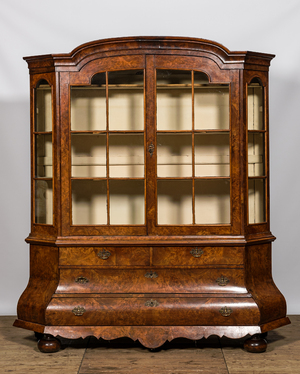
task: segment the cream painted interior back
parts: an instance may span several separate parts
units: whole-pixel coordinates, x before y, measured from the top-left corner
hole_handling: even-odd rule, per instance
[[[194,112],[192,108],[192,88],[188,85],[182,88],[170,87],[159,87],[157,93],[157,144],[157,176],[162,179],[158,181],[158,224],[230,224],[230,192],[229,179],[196,179],[193,186],[192,180],[168,180],[164,178],[230,177],[229,102],[229,87],[221,87],[195,86],[194,97]],[[109,181],[109,207],[107,207],[107,182],[100,180],[74,180],[72,186],[72,204],[73,224],[107,224],[109,215],[110,224],[145,224],[144,179],[145,173],[144,150],[144,103],[143,91],[139,88],[113,88],[109,91],[108,112],[108,121],[106,117],[106,103],[105,88],[72,88],[71,99],[71,142],[72,178],[138,178],[137,180],[115,179]],[[250,132],[248,136],[248,175],[254,177],[264,176],[264,134]],[[36,134],[36,154],[37,158],[36,171],[38,177],[52,178],[52,134]],[[263,130],[263,102],[262,87],[254,86],[248,89],[248,129],[253,130]],[[37,110],[36,131],[52,132],[51,107],[51,91],[49,87],[37,88]],[[264,221],[264,180],[249,180],[249,223],[255,223]],[[36,186],[36,212],[39,221],[52,222],[52,181],[39,180]],[[107,135],[99,133],[77,133],[81,131],[105,131],[108,125],[109,131],[127,131],[126,135],[109,133],[107,153]],[[193,121],[195,130],[208,130],[208,132],[192,133]],[[170,133],[170,131],[186,131],[183,133]],[[133,130],[141,133],[128,133]],[[107,156],[110,162],[107,169]],[[193,204],[195,216],[193,220]]]

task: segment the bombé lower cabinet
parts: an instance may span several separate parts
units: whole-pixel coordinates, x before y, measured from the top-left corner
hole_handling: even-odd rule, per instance
[[[59,349],[58,336],[72,339],[90,336],[106,339],[125,337],[140,341],[145,347],[156,348],[178,336],[195,340],[214,335],[238,338],[250,335],[244,346],[250,352],[263,352],[267,345],[263,335],[270,330],[288,324],[285,299],[273,282],[271,268],[271,244],[275,237],[271,234],[269,217],[268,70],[273,55],[253,52],[231,52],[220,44],[203,39],[172,37],[129,37],[95,41],[80,46],[68,54],[43,55],[26,58],[30,72],[31,120],[32,226],[27,241],[30,245],[30,280],[18,303],[18,316],[15,326],[31,330],[42,337],[38,344],[41,351],[52,352]]]

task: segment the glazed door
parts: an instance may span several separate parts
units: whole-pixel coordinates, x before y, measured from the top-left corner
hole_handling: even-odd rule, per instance
[[[148,55],[145,61],[140,55],[138,63],[109,62],[92,75],[87,67],[89,76],[84,73],[71,75],[70,84],[69,136],[68,145],[70,149],[69,169],[70,191],[69,199],[70,213],[70,235],[135,235],[228,234],[233,233],[235,210],[231,198],[238,195],[238,184],[232,185],[233,174],[238,179],[239,170],[232,168],[232,155],[238,155],[239,144],[232,141],[231,127],[237,117],[232,102],[238,86],[230,71],[223,71],[204,59],[169,57]],[[238,165],[238,157],[234,162]]]
[[[203,58],[203,69],[200,61],[186,58],[184,63],[180,58],[166,58],[160,56],[155,59],[155,74],[154,78],[155,106],[155,131],[150,145],[154,154],[152,167],[155,168],[155,204],[153,208],[155,225],[151,228],[154,233],[170,235],[191,234],[207,234],[228,233],[232,232],[232,194],[238,194],[237,188],[233,191],[231,181],[232,172],[231,163],[231,151],[239,144],[232,144],[231,137],[231,78],[227,71],[216,71],[216,67],[211,67]]]
[[[71,232],[81,232],[85,234],[134,235],[146,234],[146,170],[144,153],[145,135],[145,104],[144,85],[145,75],[143,66],[129,69],[118,68],[118,62],[93,75],[89,85],[70,85],[70,135],[71,215]]]

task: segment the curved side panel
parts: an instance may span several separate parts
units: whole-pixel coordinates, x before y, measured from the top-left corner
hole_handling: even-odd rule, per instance
[[[268,244],[256,245],[246,247],[246,285],[248,290],[252,295],[253,299],[257,304],[259,308],[261,316],[260,324],[264,324],[278,319],[286,317],[286,303],[285,299],[276,286],[272,278],[271,265],[271,243],[266,243]]]
[[[58,284],[58,248],[54,247],[30,245],[30,278],[27,287],[21,296],[18,303],[17,311],[19,320],[22,320],[40,324],[45,324],[45,311]]]

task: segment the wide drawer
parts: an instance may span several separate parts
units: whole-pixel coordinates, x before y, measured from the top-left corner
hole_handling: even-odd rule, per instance
[[[150,247],[66,247],[64,248],[60,248],[59,255],[59,264],[62,266],[72,265],[79,266],[110,266],[114,265],[129,266],[133,266],[137,265],[144,266],[150,265]]]
[[[202,246],[194,247],[169,247],[166,246],[162,247],[62,247],[59,251],[59,265],[64,266],[150,266],[213,266],[220,265],[224,266],[228,265],[243,266],[244,262],[244,249],[241,247],[206,247]]]
[[[245,286],[243,269],[212,269],[190,268],[183,269],[179,268],[174,269],[152,268],[150,270],[146,268],[138,269],[110,269],[106,268],[96,269],[69,269],[65,268],[60,270],[60,281],[56,293],[175,293],[247,293]]]
[[[191,266],[214,265],[243,265],[244,261],[244,250],[240,247],[213,247],[196,246],[192,247],[153,247],[153,251],[152,264],[155,266],[163,265],[174,266]]]
[[[257,306],[251,298],[203,298],[199,297],[195,298],[175,297],[166,298],[162,297],[149,298],[141,297],[130,297],[76,298],[66,298],[53,298],[46,311],[46,324],[51,325],[66,325],[70,326],[79,325],[101,326],[134,325],[145,325],[149,326],[162,325],[177,325],[181,326],[188,325],[204,325],[215,326],[222,325],[226,326],[231,325],[254,325],[259,323],[260,314]]]

